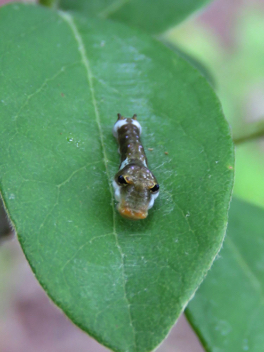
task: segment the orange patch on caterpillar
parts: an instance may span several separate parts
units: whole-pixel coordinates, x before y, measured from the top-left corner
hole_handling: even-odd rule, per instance
[[[133,210],[127,207],[123,207],[125,208],[120,208],[118,209],[121,215],[125,218],[134,220],[145,219],[147,216],[148,215],[147,212],[141,211],[139,211]]]

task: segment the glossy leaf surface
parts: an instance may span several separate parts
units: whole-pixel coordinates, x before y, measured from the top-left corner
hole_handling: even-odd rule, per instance
[[[153,34],[157,34],[162,32],[182,21],[189,15],[211,1],[209,0],[165,0],[161,1],[145,0],[95,0],[91,1],[83,0],[59,0],[59,5],[62,9],[78,11],[89,16],[97,16],[102,19],[109,19],[121,22],[131,26],[136,27]]]
[[[187,314],[191,323],[197,331],[208,351],[226,352],[241,351],[250,351],[255,352],[262,351],[264,344],[264,313],[263,298],[264,276],[264,210],[248,203],[233,198],[229,215],[227,234],[219,258],[215,261],[211,270],[187,308]]]
[[[162,341],[205,275],[221,245],[225,231],[228,207],[233,180],[233,148],[228,126],[223,117],[218,100],[205,79],[187,63],[172,52],[147,36],[122,25],[101,22],[33,6],[11,5],[0,9],[1,57],[1,146],[2,154],[0,162],[1,188],[5,204],[16,228],[21,245],[36,276],[48,294],[78,326],[115,351],[150,351]],[[160,195],[146,220],[135,222],[122,219],[116,211],[111,183],[119,165],[119,158],[112,130],[118,112],[130,117],[136,112],[143,129],[143,140],[151,169],[161,184]]]

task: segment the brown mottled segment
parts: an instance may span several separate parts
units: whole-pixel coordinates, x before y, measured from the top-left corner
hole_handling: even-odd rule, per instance
[[[147,164],[147,160],[143,146],[140,139],[140,131],[138,127],[132,123],[132,119],[126,118],[127,123],[118,129],[118,138],[119,148],[121,156],[121,165],[124,160],[128,159],[128,163],[135,162],[139,165],[146,166]]]

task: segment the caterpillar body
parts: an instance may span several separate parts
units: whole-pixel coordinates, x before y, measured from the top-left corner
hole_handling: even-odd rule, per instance
[[[121,160],[119,170],[115,176],[113,183],[115,193],[115,197],[118,202],[117,208],[119,212],[123,217],[134,220],[145,219],[148,214],[148,209],[152,208],[155,200],[159,194],[159,186],[155,177],[148,167],[147,160],[143,146],[141,142],[140,137],[142,130],[140,123],[137,120],[137,116],[135,115],[131,118],[126,118],[118,114],[118,118],[113,129],[113,134],[119,145],[119,152],[121,156]]]

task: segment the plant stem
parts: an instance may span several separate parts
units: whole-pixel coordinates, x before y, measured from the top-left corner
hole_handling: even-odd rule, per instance
[[[234,134],[233,140],[236,145],[255,139],[262,137],[264,137],[264,120],[261,120],[256,122],[250,123],[244,126],[243,131],[239,132],[241,133]]]
[[[59,3],[59,0],[39,0],[39,3],[44,6],[53,8],[57,8]]]

